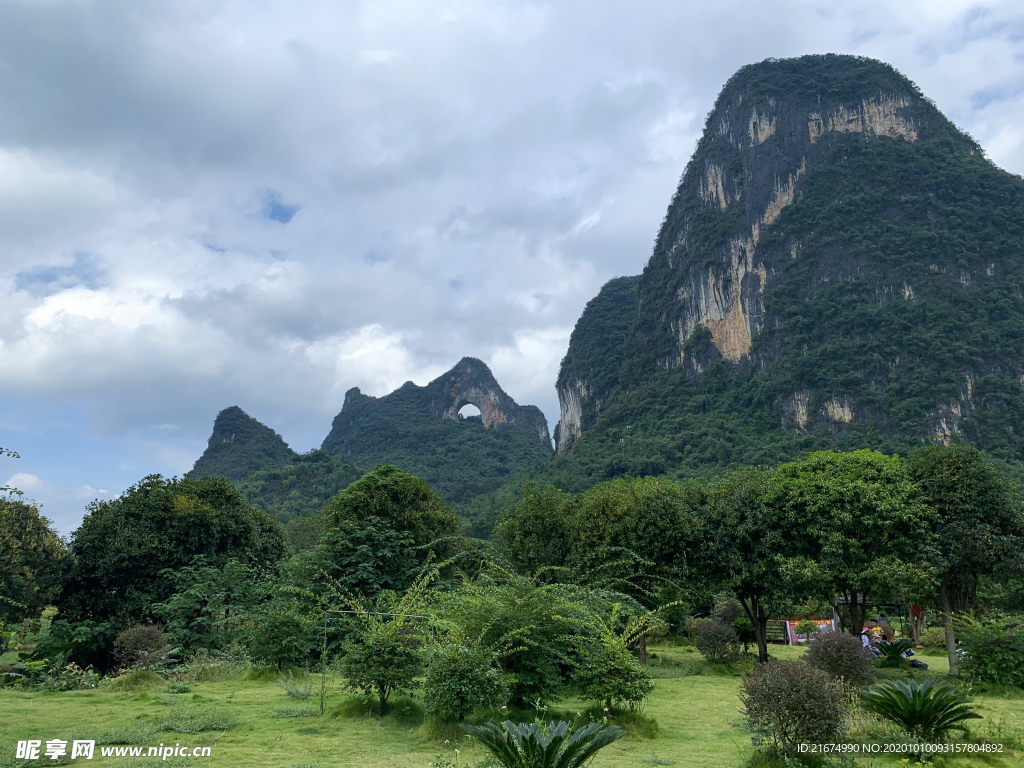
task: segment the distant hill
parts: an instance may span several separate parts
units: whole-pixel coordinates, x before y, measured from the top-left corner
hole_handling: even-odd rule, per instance
[[[642,276],[611,281],[588,306],[575,329],[557,381],[562,420],[556,428],[559,457],[533,477],[574,490],[623,474],[691,475],[738,465],[773,464],[816,449],[868,447],[903,453],[930,440],[967,440],[1019,472],[1024,448],[1024,180],[991,164],[975,141],[951,124],[914,84],[885,63],[856,57],[830,55],[768,61],[745,67],[729,80],[708,117],[702,137],[675,193]]]
[[[451,503],[460,503],[496,488],[518,474],[550,460],[553,451],[545,417],[536,406],[520,406],[503,391],[487,366],[476,358],[464,358],[448,372],[421,388],[410,381],[385,397],[376,398],[364,395],[356,387],[346,394],[344,404],[321,448],[325,453],[369,468],[382,464],[392,464],[423,477]],[[469,403],[480,409],[480,415],[464,418],[458,412]]]
[[[475,358],[465,358],[445,374],[421,388],[410,381],[391,394],[376,399],[353,389],[346,394],[345,402],[320,450],[301,455],[294,453],[276,433],[234,406],[219,413],[207,449],[189,473],[194,476],[224,476],[236,482],[249,500],[284,521],[318,511],[326,501],[366,471],[381,464],[392,464],[427,479],[449,503],[460,505],[493,490],[514,477],[549,461],[553,452],[545,418],[536,406],[520,406],[500,388],[487,366]],[[459,412],[467,404],[476,405],[481,415],[463,418]]]
[[[238,487],[249,501],[283,522],[317,512],[337,493],[365,474],[363,470],[353,464],[333,458],[322,451],[312,451],[297,456],[289,463],[274,469],[266,469],[255,472],[239,482]]]
[[[298,457],[276,432],[254,419],[235,405],[222,411],[217,415],[207,449],[197,461],[190,474],[196,477],[212,476],[225,477],[234,482],[250,477],[254,472],[281,467]]]

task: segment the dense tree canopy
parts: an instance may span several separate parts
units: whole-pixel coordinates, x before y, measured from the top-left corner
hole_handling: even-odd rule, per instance
[[[168,598],[173,584],[159,574],[165,569],[186,567],[200,554],[212,565],[221,566],[232,557],[251,564],[273,564],[285,553],[280,525],[258,509],[246,503],[231,483],[223,478],[169,479],[152,474],[111,501],[98,501],[90,504],[80,527],[71,536],[72,564],[60,603],[63,614],[76,619],[110,620],[117,624],[152,621],[152,604]]]
[[[320,513],[329,531],[347,521],[359,525],[364,525],[375,519],[391,530],[409,532],[416,546],[426,545],[440,538],[457,535],[459,531],[459,522],[457,517],[425,480],[393,466],[386,465],[378,467],[350,485],[331,499]]]
[[[893,562],[912,563],[926,560],[929,550],[932,515],[900,458],[866,450],[851,453],[815,452],[806,460],[782,465],[774,472],[783,512],[777,527],[789,540],[796,540],[799,548],[794,554],[805,558],[810,564],[809,583],[823,600],[831,601],[840,614],[848,631],[858,634],[862,626],[867,602],[875,591],[885,583]]]
[[[40,610],[54,600],[60,588],[62,567],[66,557],[66,547],[52,527],[50,521],[39,514],[39,510],[32,504],[10,499],[0,499],[0,623],[18,620],[27,616],[37,615]]]

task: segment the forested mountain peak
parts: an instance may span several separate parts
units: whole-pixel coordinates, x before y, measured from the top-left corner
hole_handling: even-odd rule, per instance
[[[190,474],[194,477],[225,477],[236,482],[246,478],[258,471],[280,467],[294,459],[296,455],[276,432],[253,418],[236,405],[223,410],[217,415],[207,449],[196,462]]]
[[[1011,462],[1024,457],[1024,256],[1024,181],[989,163],[976,143],[950,123],[912,82],[884,63],[858,57],[826,55],[760,62],[737,71],[720,93],[670,205],[642,276],[609,282],[581,316],[557,381],[563,419],[556,430],[560,454],[584,436],[588,482],[623,473],[690,473],[733,464],[774,463],[816,447],[875,447],[900,451],[930,439],[966,439]]]

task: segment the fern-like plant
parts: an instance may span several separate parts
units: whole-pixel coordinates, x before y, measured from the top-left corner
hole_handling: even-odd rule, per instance
[[[879,652],[880,667],[885,667],[898,668],[903,665],[904,658],[903,653],[909,649],[913,648],[913,643],[904,639],[895,639],[892,641],[882,641],[877,643],[876,647]]]
[[[574,730],[567,721],[538,722],[515,724],[508,720],[500,724],[488,723],[483,726],[463,726],[468,733],[479,740],[496,758],[504,768],[581,768],[601,749],[619,739],[625,732],[622,728],[601,723],[592,723]]]
[[[937,685],[935,680],[917,681],[893,681],[889,680],[869,687],[862,696],[862,702],[865,709],[902,726],[910,734],[926,740],[939,739],[951,730],[965,730],[964,721],[982,717],[973,711],[966,698],[949,684]]]

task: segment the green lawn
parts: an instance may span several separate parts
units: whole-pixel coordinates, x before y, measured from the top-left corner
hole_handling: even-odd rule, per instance
[[[380,768],[425,768],[444,746],[423,739],[415,711],[404,721],[394,718],[382,721],[369,717],[270,717],[282,708],[315,709],[315,701],[301,702],[289,698],[277,683],[242,680],[191,684],[191,693],[171,695],[163,684],[142,692],[121,693],[103,689],[62,693],[28,693],[0,689],[0,766],[58,764],[67,760],[15,761],[15,742],[20,739],[127,738],[146,745],[175,744],[212,747],[211,758],[167,759],[164,765],[246,766],[354,766]],[[739,768],[752,753],[751,736],[741,725],[738,676],[700,674],[684,677],[658,677],[646,714],[658,721],[658,738],[626,737],[601,753],[594,766],[608,768],[674,765],[683,768],[706,766]],[[976,702],[986,728],[1020,722],[1024,727],[1024,697],[980,695]],[[155,730],[172,714],[178,718],[192,710],[236,720],[228,730],[191,733]],[[658,647],[650,649],[661,675],[673,674],[674,664],[701,666],[698,656],[685,648]],[[147,765],[157,760],[101,757],[98,750],[92,765]],[[1019,761],[1010,756],[984,763],[980,760],[949,761],[935,765],[1017,765]],[[471,745],[464,745],[459,764],[471,766],[483,755]],[[773,655],[791,658],[802,653],[802,649],[774,648]],[[347,698],[335,690],[328,700],[328,711]],[[873,762],[862,761],[857,765],[898,765],[900,761],[875,758]],[[933,670],[946,671],[943,658],[926,657]],[[558,706],[571,712],[583,705],[567,700]]]

